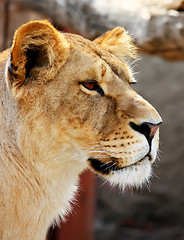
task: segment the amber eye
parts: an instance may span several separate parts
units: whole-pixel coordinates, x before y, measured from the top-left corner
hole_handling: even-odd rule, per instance
[[[100,85],[99,85],[97,81],[93,80],[87,80],[83,82],[80,82],[80,84],[81,84],[87,89],[91,91],[95,91],[99,93],[103,96],[104,94],[104,92]]]
[[[96,86],[96,82],[91,82],[93,81],[89,82],[83,82],[82,85],[86,88],[90,90],[95,90]]]

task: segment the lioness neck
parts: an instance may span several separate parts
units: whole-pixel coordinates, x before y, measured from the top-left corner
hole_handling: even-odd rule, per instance
[[[23,240],[27,239],[32,240],[38,240],[45,239],[47,231],[50,225],[60,217],[58,216],[64,216],[70,208],[69,200],[71,201],[77,189],[77,183],[79,174],[84,168],[84,166],[78,166],[77,161],[74,161],[70,155],[70,148],[63,148],[63,152],[61,149],[61,156],[51,161],[49,151],[47,156],[42,156],[38,154],[28,154],[29,158],[21,151],[17,142],[17,133],[14,129],[18,127],[18,118],[14,101],[11,97],[5,82],[5,77],[0,80],[0,167],[0,181],[1,185],[0,190],[0,239],[5,240]],[[4,69],[5,69],[5,64],[0,63],[0,75],[5,76]],[[7,51],[0,55],[6,57],[7,55]]]
[[[77,189],[78,176],[82,170],[78,168],[71,160],[69,164],[65,164],[63,168],[61,166],[54,174],[54,169],[44,168],[44,165],[31,165],[22,155],[20,151],[14,143],[9,140],[9,144],[3,145],[1,140],[0,146],[1,150],[0,169],[0,183],[6,182],[0,189],[0,194],[1,198],[0,207],[1,216],[0,223],[0,239],[5,240],[15,239],[16,240],[23,240],[27,239],[34,240],[38,240],[45,239],[46,234],[49,227],[53,222],[59,220],[59,216],[63,217],[70,209],[69,201],[72,200]],[[34,162],[39,160],[34,158]],[[71,168],[72,164],[75,169]]]

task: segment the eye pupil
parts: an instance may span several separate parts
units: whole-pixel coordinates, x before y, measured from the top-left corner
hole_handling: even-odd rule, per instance
[[[95,88],[95,83],[93,82],[86,82],[88,83],[83,83],[83,84],[87,89],[92,90]]]

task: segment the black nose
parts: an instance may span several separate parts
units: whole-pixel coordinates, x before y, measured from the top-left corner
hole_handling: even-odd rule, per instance
[[[148,122],[145,122],[140,125],[138,125],[132,122],[131,121],[129,125],[136,131],[144,135],[146,138],[150,146],[151,144],[151,142],[156,132],[159,127],[159,126],[161,123],[161,122],[157,124],[153,124]]]

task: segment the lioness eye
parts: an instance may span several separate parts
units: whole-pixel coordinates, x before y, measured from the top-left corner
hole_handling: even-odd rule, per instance
[[[95,90],[96,89],[96,85],[95,82],[83,82],[82,85],[88,89],[91,90]]]
[[[102,95],[104,95],[104,91],[103,90],[100,86],[97,81],[93,80],[87,80],[85,81],[80,83],[85,87],[85,88],[91,91],[96,91]]]

